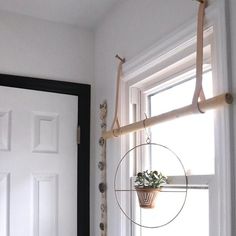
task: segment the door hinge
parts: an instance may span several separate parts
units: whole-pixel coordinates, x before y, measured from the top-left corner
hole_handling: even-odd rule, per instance
[[[78,126],[77,129],[77,144],[80,144],[80,126]]]

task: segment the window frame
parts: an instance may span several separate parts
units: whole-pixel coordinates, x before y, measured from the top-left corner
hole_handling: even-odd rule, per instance
[[[138,105],[141,99],[137,88],[133,87],[134,84],[141,86],[144,78],[148,78],[145,83],[150,82],[154,71],[159,71],[163,68],[167,67],[173,59],[177,61],[178,57],[188,54],[194,47],[196,43],[195,26],[195,21],[180,28],[177,33],[170,34],[155,45],[136,57],[128,63],[124,64],[124,78],[121,85],[122,87],[121,91],[122,104],[128,104],[122,108],[121,123],[125,124],[133,122],[139,117],[142,109]],[[215,210],[210,210],[210,225],[214,225],[214,227],[210,227],[210,236],[231,236],[232,217],[231,200],[231,190],[232,182],[231,175],[230,146],[231,142],[230,139],[231,135],[230,128],[230,113],[229,108],[225,107],[216,111],[217,115],[215,123],[218,128],[216,131],[216,181],[209,186],[217,195],[209,196],[215,200],[210,202],[210,209],[214,207],[214,202],[217,204]],[[214,82],[214,93],[218,94],[229,90],[229,80],[227,70],[227,44],[225,28],[225,12],[221,10],[225,8],[224,1],[217,1],[206,9],[206,28],[213,27],[212,38],[212,54],[213,52],[212,62]],[[121,152],[126,152],[134,143],[131,135],[121,138]],[[132,235],[132,226],[128,220],[122,217],[121,231],[128,235]],[[132,176],[131,166],[125,170],[127,176]],[[135,114],[131,115],[129,113],[130,107],[135,107]],[[141,143],[140,137],[136,136],[135,139],[138,143]],[[217,186],[221,186],[220,190]]]
[[[161,77],[155,76],[151,82],[146,87],[144,83],[138,88],[138,92],[140,97],[137,106],[140,106],[140,112],[141,113],[137,114],[138,120],[145,119],[144,114],[149,114],[150,105],[149,102],[149,96],[156,92],[168,89],[168,88],[182,83],[183,82],[188,81],[190,77],[195,77],[195,69],[194,71],[195,63],[195,58],[187,56],[183,53],[183,58],[188,60],[183,60],[182,64],[178,63],[177,67],[171,68],[163,73]],[[207,188],[209,192],[209,197],[215,195],[213,185],[215,177],[211,174],[207,175],[188,175],[188,189],[198,189]],[[208,49],[212,43],[212,39],[213,29],[209,29],[205,37],[205,46],[207,50],[204,50],[204,66],[203,73],[211,69],[211,65],[207,65],[209,64],[211,59],[211,55]],[[176,185],[176,188],[180,187],[186,183],[179,181],[184,179],[177,176],[168,176],[171,180],[172,185]],[[138,163],[136,163],[136,168],[135,173],[139,172],[142,169],[149,169],[149,162],[145,163],[141,160],[138,160]],[[145,140],[147,137],[145,129],[143,132],[138,132],[134,135],[136,136],[136,140],[139,139],[141,143],[145,143]],[[137,228],[134,224],[132,227],[134,232],[132,236],[138,236],[143,235],[142,230]],[[139,219],[140,218],[139,213],[141,214],[141,210],[138,214],[132,207],[138,204],[133,202],[131,209]],[[213,202],[214,206],[216,205],[216,198]],[[180,57],[175,57],[177,61]],[[209,204],[211,202],[209,198]],[[191,48],[194,50],[194,47]]]

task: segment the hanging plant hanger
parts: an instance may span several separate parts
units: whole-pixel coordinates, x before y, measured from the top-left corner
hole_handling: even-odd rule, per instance
[[[164,113],[160,115],[156,116],[130,124],[121,127],[118,118],[118,107],[120,88],[120,83],[122,72],[122,66],[125,61],[126,60],[117,55],[116,56],[120,61],[118,68],[117,79],[116,104],[115,114],[113,123],[111,129],[102,133],[102,137],[105,139],[108,139],[116,137],[143,129],[144,129],[144,121],[146,127],[148,127],[164,122],[174,119],[198,113],[204,113],[210,110],[216,109],[223,106],[233,103],[233,98],[232,94],[228,93],[223,93],[212,98],[206,99],[204,93],[202,86],[203,62],[203,42],[204,22],[205,8],[208,0],[195,0],[199,2],[198,18],[197,27],[197,31],[196,68],[196,79],[195,88],[192,100],[192,104],[187,106]]]

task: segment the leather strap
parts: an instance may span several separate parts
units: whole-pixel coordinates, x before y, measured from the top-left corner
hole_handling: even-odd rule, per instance
[[[194,108],[194,112],[200,113],[204,113],[200,110],[198,103],[199,97],[201,101],[206,99],[205,98],[204,91],[203,92],[202,84],[203,64],[203,41],[204,23],[204,19],[206,3],[206,0],[201,0],[200,3],[198,13],[197,33],[197,46],[196,65],[196,78],[195,89],[192,101],[192,104]]]
[[[119,129],[120,127],[120,123],[118,117],[119,102],[120,98],[120,83],[122,75],[122,66],[124,62],[124,58],[123,60],[120,60],[117,71],[117,77],[116,92],[116,96],[115,113],[113,123],[112,122],[111,130],[113,130],[117,128]]]

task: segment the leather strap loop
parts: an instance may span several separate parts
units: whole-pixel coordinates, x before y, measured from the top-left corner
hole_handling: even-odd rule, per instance
[[[204,113],[204,112],[200,110],[198,102],[200,98],[201,101],[205,100],[205,97],[204,92],[202,86],[203,63],[203,41],[204,23],[204,19],[206,3],[206,0],[199,1],[200,3],[198,13],[197,33],[197,46],[196,65],[196,78],[195,89],[192,101],[193,109],[194,112],[199,113]]]
[[[113,130],[117,128],[118,129],[120,129],[120,123],[118,117],[119,104],[120,96],[120,83],[122,76],[122,66],[125,61],[125,59],[121,60],[120,61],[118,67],[117,73],[117,77],[116,92],[116,98],[115,111],[113,123],[112,122],[111,130]]]

